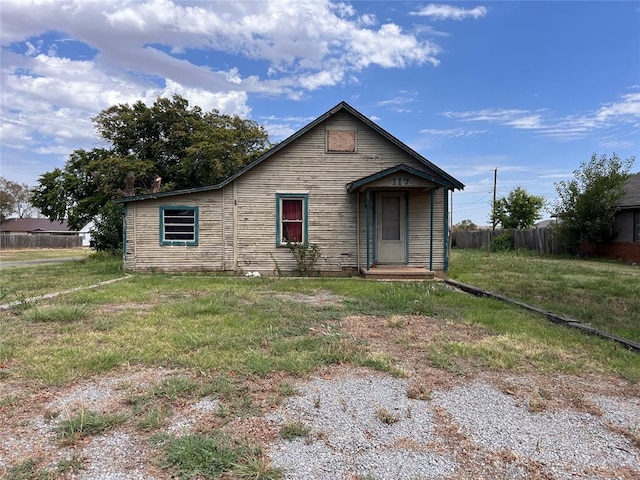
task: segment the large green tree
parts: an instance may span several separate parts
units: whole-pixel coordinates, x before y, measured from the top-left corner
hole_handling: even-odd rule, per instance
[[[176,95],[171,98],[158,98],[151,107],[140,101],[133,104],[119,104],[106,109],[93,118],[96,130],[107,146],[90,150],[76,150],[70,156],[64,167],[43,174],[39,179],[39,184],[33,191],[32,202],[46,216],[52,220],[67,219],[71,228],[80,229],[90,221],[104,217],[113,221],[113,211],[104,207],[114,198],[136,194],[151,193],[161,180],[161,191],[207,186],[218,183],[261,155],[271,146],[266,130],[255,122],[235,115],[220,114],[216,109],[205,113],[197,106],[191,106],[182,96]],[[105,221],[98,221],[98,225],[105,226]]]
[[[555,184],[558,197],[554,205],[556,213],[559,218],[559,228],[573,248],[582,242],[593,243],[597,249],[601,244],[612,241],[614,220],[617,209],[616,203],[625,192],[624,185],[630,174],[635,158],[621,159],[614,153],[610,158],[605,154],[598,156],[594,153],[589,161],[580,163],[580,169],[573,171],[574,179],[567,181],[562,181]]]
[[[519,186],[514,189],[505,197],[497,199],[493,205],[492,212],[490,220],[494,225],[499,224],[506,229],[522,229],[531,228],[538,219],[542,218],[541,211],[544,208],[545,202],[543,197],[533,195],[528,193],[526,189]]]

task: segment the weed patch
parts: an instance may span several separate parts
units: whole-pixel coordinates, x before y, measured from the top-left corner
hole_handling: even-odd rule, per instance
[[[168,440],[164,446],[166,457],[165,468],[171,468],[180,478],[191,478],[199,476],[206,478],[218,478],[225,473],[237,475],[241,478],[252,479],[276,479],[281,478],[281,471],[270,467],[262,452],[259,448],[237,440],[219,431],[214,431],[207,435],[195,434]]]
[[[90,309],[84,306],[78,305],[52,305],[48,306],[36,307],[26,310],[23,314],[26,320],[33,322],[71,323],[86,319],[90,314]]]
[[[122,424],[127,418],[121,414],[103,414],[89,410],[83,410],[72,417],[61,422],[57,429],[58,437],[66,443],[72,443],[76,440],[85,436],[98,434]]]
[[[310,433],[311,429],[309,426],[301,422],[292,422],[284,425],[280,430],[279,434],[280,438],[287,440],[292,440],[296,438],[302,437],[306,437]]]
[[[385,424],[390,425],[394,424],[400,421],[400,416],[395,414],[384,408],[379,408],[381,409],[376,410],[376,416],[378,420]]]
[[[36,462],[33,460],[27,460],[10,468],[7,473],[7,480],[55,480],[55,473],[39,467],[38,467]]]

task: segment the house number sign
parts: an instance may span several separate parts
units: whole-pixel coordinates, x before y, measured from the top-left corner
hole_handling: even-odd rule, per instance
[[[409,178],[405,177],[392,177],[392,185],[395,186],[405,186],[409,184]]]

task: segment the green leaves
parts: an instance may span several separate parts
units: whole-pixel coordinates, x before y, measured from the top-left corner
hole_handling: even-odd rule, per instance
[[[531,195],[523,188],[518,186],[505,197],[499,198],[494,204],[490,221],[500,224],[504,229],[524,229],[532,227],[536,221],[542,218],[540,211],[545,205],[544,198],[539,196]]]
[[[624,193],[624,186],[635,160],[634,156],[622,161],[615,153],[610,158],[604,154],[599,157],[593,153],[590,162],[581,162],[581,168],[574,171],[574,178],[569,181],[555,183],[558,199],[555,204],[556,212],[561,221],[560,226],[561,230],[573,244],[577,244],[583,241],[591,242],[597,245],[612,240],[614,236],[613,227],[614,219],[617,209],[616,202]]]

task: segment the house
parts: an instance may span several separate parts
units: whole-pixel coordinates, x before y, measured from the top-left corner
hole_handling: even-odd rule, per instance
[[[288,243],[316,244],[321,252],[314,269],[323,274],[370,272],[384,265],[427,272],[447,270],[449,254],[448,196],[451,190],[464,189],[464,185],[350,106],[342,102],[218,185],[122,198],[115,201],[124,205],[124,265],[126,270],[259,272],[263,274],[295,271],[296,264]]]
[[[555,219],[546,219],[538,222],[534,224],[533,228],[540,229],[545,229],[557,224],[557,220]]]
[[[92,246],[93,240],[92,230],[96,227],[93,221],[91,221],[84,226],[78,233],[82,240],[82,247],[88,247]]]
[[[616,236],[613,242],[604,248],[605,255],[609,257],[640,263],[640,173],[637,173],[629,178],[625,184],[625,194],[617,201],[618,210],[615,217],[614,228]]]
[[[53,221],[43,218],[11,218],[0,224],[0,233],[7,235],[54,235],[77,236],[79,232],[70,230],[66,221],[61,222],[57,221]]]

